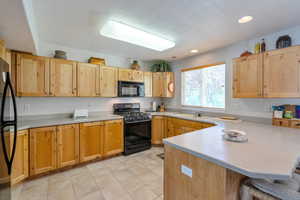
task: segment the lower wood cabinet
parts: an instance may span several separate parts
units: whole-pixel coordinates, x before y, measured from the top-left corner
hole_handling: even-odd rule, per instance
[[[91,160],[98,158],[101,158],[103,155],[103,142],[104,126],[104,122],[93,122],[89,123],[81,123],[80,126],[80,162],[83,162]]]
[[[73,124],[69,125],[57,126],[57,167],[59,168],[72,165],[79,163],[79,124]]]
[[[56,131],[56,127],[54,126],[55,127],[50,127],[38,128],[30,129],[30,175],[35,175],[46,172],[56,169],[57,165],[57,152]]]
[[[56,169],[75,165],[81,162],[85,162],[106,156],[110,156],[124,152],[123,120],[115,120],[92,122],[48,127],[38,128],[33,128],[28,131],[24,130],[18,132],[17,147],[13,168],[12,179],[13,184],[21,181],[30,176],[36,175],[51,171]],[[4,182],[9,176],[0,170],[0,182]],[[11,135],[7,133],[5,136],[9,142],[9,147],[11,145],[12,138],[7,138]],[[5,163],[3,159],[0,158],[0,167],[5,167]],[[0,154],[2,150],[1,143],[0,144]]]
[[[12,176],[11,174],[12,179],[11,180],[11,184],[14,184],[19,182],[25,179],[29,176],[29,137],[28,130],[21,130],[23,131],[18,131],[17,136],[16,152],[15,154],[12,171]]]
[[[162,144],[162,139],[166,137],[167,119],[166,117],[160,116],[154,116],[152,119],[152,132],[151,143],[154,144]]]
[[[171,137],[198,130],[210,127],[215,125],[212,124],[188,120],[186,120],[170,117],[158,116],[154,116],[152,119],[152,138],[151,140],[152,144],[162,144],[162,139],[164,138]]]
[[[0,157],[0,183],[4,183],[10,181],[12,185],[17,183],[27,178],[29,174],[29,151],[28,153],[29,147],[28,132],[27,130],[17,131],[17,137],[16,150],[12,168],[12,172],[11,176],[8,176],[7,169],[7,167],[3,156]],[[13,134],[6,131],[5,136],[6,145],[6,149],[9,153],[12,149],[13,143]],[[0,155],[3,155],[2,144],[2,142],[0,142]]]
[[[104,141],[104,155],[106,156],[110,156],[115,154],[122,153],[124,150],[124,144],[123,125],[123,120],[114,120],[110,121],[105,121]]]

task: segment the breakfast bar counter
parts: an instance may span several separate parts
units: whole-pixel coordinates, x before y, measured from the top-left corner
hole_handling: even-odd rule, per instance
[[[291,128],[277,127],[270,125],[243,121],[237,122],[197,117],[184,115],[182,118],[197,121],[201,121],[215,124],[216,126],[165,139],[163,141],[165,145],[165,200],[178,199],[174,196],[180,196],[180,199],[226,199],[230,200],[235,199],[239,199],[238,194],[239,188],[241,181],[248,177],[253,178],[284,180],[289,179],[295,169],[300,157],[300,130]],[[223,139],[224,129],[229,130],[238,130],[247,133],[248,141],[244,143],[238,143],[227,141]],[[180,114],[176,117],[180,118]]]

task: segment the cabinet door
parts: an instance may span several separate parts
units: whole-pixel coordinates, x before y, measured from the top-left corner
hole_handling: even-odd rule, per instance
[[[18,54],[17,57],[17,95],[20,96],[48,96],[49,94],[49,66],[50,62],[48,58],[42,57],[23,54]]]
[[[68,125],[58,126],[57,129],[57,135],[58,151],[57,157],[58,163],[57,167],[59,168],[63,167],[77,164],[79,161],[79,124],[71,124],[73,125]]]
[[[34,175],[50,171],[54,169],[56,169],[57,158],[56,156],[57,152],[56,147],[57,147],[56,138],[56,127],[46,127],[44,128],[38,128],[30,129],[30,175]]]
[[[51,59],[50,66],[50,95],[59,96],[76,96],[76,83],[77,85],[76,76],[76,62],[67,60],[59,59]]]
[[[78,63],[77,74],[77,87],[78,91],[77,95],[83,97],[91,97],[100,96],[100,66],[98,65],[86,63]]]
[[[29,138],[28,131],[26,130],[21,130],[23,131],[18,131],[16,149],[16,151],[14,159],[12,171],[11,184],[15,184],[27,178],[29,174],[29,141],[28,136]],[[13,139],[13,135],[11,135],[11,142]]]
[[[143,71],[131,70],[132,77],[132,81],[137,82],[143,82],[144,80],[144,75]]]
[[[152,87],[153,94],[152,92],[153,97],[162,97],[163,93],[163,89],[162,80],[163,74],[160,72],[154,72],[153,75],[153,89]]]
[[[144,79],[145,93],[145,97],[152,97],[152,72],[144,72]]]
[[[162,97],[170,98],[174,96],[175,83],[174,82],[174,73],[170,72],[163,72],[162,75],[162,79],[161,83],[162,85],[161,87],[163,88]]]
[[[123,120],[113,120],[111,121],[105,121],[104,146],[104,155],[107,156],[114,155],[120,153],[124,151],[124,145],[123,126]]]
[[[0,170],[0,183],[9,183],[11,178],[8,174],[7,167],[3,154],[4,155],[2,143],[2,139],[1,138],[0,147]],[[12,145],[12,142],[9,131],[4,133],[5,141],[5,148],[7,152],[10,152],[10,149]]]
[[[4,61],[6,57],[6,53],[5,50],[6,52],[5,44],[4,40],[0,40],[0,58],[4,59]]]
[[[103,153],[103,143],[104,123],[102,122],[93,122],[91,123],[84,123],[80,124],[80,162],[83,162],[96,159],[102,157]]]
[[[172,118],[168,117],[167,120],[167,134],[166,132],[165,137],[170,137],[175,136],[174,123],[175,118]]]
[[[236,98],[254,98],[261,97],[263,96],[262,91],[262,75],[263,77],[262,68],[262,54],[255,54],[257,55],[253,55],[246,57],[238,58],[233,61],[233,97]]]
[[[100,70],[101,71],[100,92],[101,96],[104,97],[116,97],[117,95],[118,74],[118,69],[113,67],[110,67],[102,66]]]
[[[166,132],[165,134],[166,126],[166,121],[167,121],[165,117],[161,116],[154,116],[152,119],[152,135],[151,140],[152,144],[162,144],[162,139],[165,138]]]
[[[133,77],[132,76],[132,70],[128,69],[119,69],[118,72],[118,80],[121,81],[132,81]]]
[[[300,46],[295,46],[297,47],[293,47],[266,52],[264,56],[264,96],[271,98],[283,98],[300,97]]]

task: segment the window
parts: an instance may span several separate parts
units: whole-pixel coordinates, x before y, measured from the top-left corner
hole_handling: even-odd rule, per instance
[[[182,104],[185,106],[192,106],[214,108],[218,108],[225,109],[225,63],[219,63],[217,64],[209,65],[191,68],[186,69],[182,69]]]

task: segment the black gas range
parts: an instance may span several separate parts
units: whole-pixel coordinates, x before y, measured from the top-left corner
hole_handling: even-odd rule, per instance
[[[120,104],[113,104],[114,114],[120,115],[124,117],[124,137],[125,145],[124,154],[127,155],[145,150],[151,148],[151,119],[149,114],[140,111],[140,103],[122,103]]]

